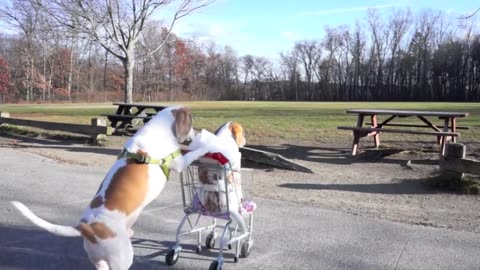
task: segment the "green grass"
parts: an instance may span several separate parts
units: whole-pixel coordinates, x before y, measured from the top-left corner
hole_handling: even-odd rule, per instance
[[[306,143],[314,142],[319,143],[337,141],[351,141],[351,134],[347,131],[337,131],[335,126],[344,125],[354,125],[356,121],[356,115],[345,114],[345,110],[362,108],[371,109],[394,109],[417,110],[452,111],[469,112],[471,116],[458,120],[458,126],[469,126],[471,130],[460,130],[461,134],[460,141],[478,141],[480,137],[480,103],[437,103],[427,102],[423,103],[409,102],[295,102],[233,102],[178,102],[192,108],[196,129],[205,128],[213,131],[220,125],[227,121],[239,121],[246,127],[248,142],[265,143],[279,142]],[[0,105],[0,111],[5,111],[10,113],[12,117],[71,123],[90,123],[90,118],[97,117],[102,113],[114,113],[115,107],[110,104],[33,104],[23,105]],[[400,135],[388,134],[387,138],[405,138]],[[414,141],[419,136],[410,136]],[[168,105],[177,103],[161,103]],[[401,121],[408,121],[408,118]]]

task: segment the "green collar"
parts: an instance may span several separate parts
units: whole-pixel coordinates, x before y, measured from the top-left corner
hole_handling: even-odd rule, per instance
[[[168,164],[173,160],[179,156],[181,156],[181,150],[179,149],[173,152],[167,156],[161,159],[157,159],[147,156],[129,152],[125,149],[124,148],[120,154],[119,154],[117,159],[123,158],[132,159],[133,159],[140,163],[152,164],[159,165],[164,173],[168,181],[169,177],[170,169],[168,168]]]

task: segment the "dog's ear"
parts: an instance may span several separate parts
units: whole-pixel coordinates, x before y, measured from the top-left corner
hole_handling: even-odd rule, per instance
[[[235,122],[231,122],[229,128],[236,142],[239,147],[243,147],[246,143],[246,141],[243,127],[238,123]]]
[[[182,142],[186,140],[192,127],[192,119],[190,111],[185,108],[181,108],[172,110],[172,111],[175,121],[172,127],[172,130],[177,139],[177,141],[181,143]]]

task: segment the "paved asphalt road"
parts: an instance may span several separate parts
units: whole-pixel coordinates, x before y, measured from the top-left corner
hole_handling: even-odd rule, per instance
[[[233,264],[231,252],[227,254],[224,269],[433,269],[480,269],[480,235],[476,234],[375,220],[332,211],[278,201],[255,198],[258,205],[255,218],[254,231],[255,244],[249,257]],[[59,224],[76,224],[81,213],[97,189],[105,173],[104,169],[58,163],[49,159],[7,148],[0,148],[0,269],[93,269],[83,251],[81,239],[56,237],[34,227],[7,203],[11,200],[22,201],[41,217]],[[136,256],[132,269],[207,269],[215,256],[215,250],[196,255],[194,251],[193,240],[187,244],[177,264],[173,268],[164,264],[165,255],[175,239],[175,229],[183,214],[178,181],[174,178],[156,201],[147,208],[136,225],[133,241]]]

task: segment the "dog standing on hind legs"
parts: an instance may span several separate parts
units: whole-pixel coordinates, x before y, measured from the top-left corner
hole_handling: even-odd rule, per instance
[[[133,249],[130,238],[133,233],[131,228],[145,206],[158,196],[163,189],[168,177],[171,168],[179,172],[183,170],[191,163],[206,153],[206,149],[201,148],[183,155],[180,151],[180,143],[194,136],[191,113],[185,107],[175,106],[162,110],[155,116],[131,138],[127,142],[118,159],[110,169],[95,195],[89,206],[84,212],[77,226],[63,226],[50,223],[37,216],[24,205],[16,201],[11,202],[26,218],[36,225],[56,235],[70,237],[84,237],[84,248],[89,258],[97,269],[127,270],[133,264]]]

